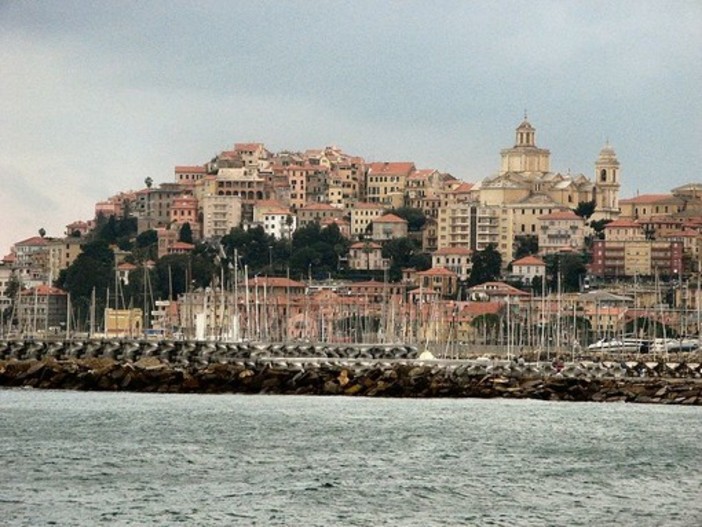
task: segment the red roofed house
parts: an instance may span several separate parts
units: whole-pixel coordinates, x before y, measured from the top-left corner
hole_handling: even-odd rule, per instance
[[[385,208],[384,204],[362,202],[358,202],[351,206],[348,210],[350,216],[351,230],[351,236],[361,236],[365,234],[368,226],[373,221],[384,214]]]
[[[327,203],[308,203],[297,211],[297,216],[300,227],[304,227],[311,223],[321,223],[324,219],[331,218],[341,218],[344,214],[343,208],[333,206]]]
[[[546,273],[546,265],[544,261],[538,257],[529,255],[512,262],[512,274],[518,277],[523,283],[527,285],[531,284],[534,278],[538,276],[543,280]]]
[[[259,295],[263,295],[264,288],[267,297],[284,297],[302,295],[306,292],[306,284],[283,277],[277,277],[257,276],[247,282],[251,294],[255,294],[258,287]]]
[[[348,258],[349,268],[353,270],[382,270],[387,268],[389,264],[388,260],[382,257],[382,246],[376,243],[368,241],[354,243],[350,246]]]
[[[622,241],[645,240],[646,236],[643,228],[641,224],[635,221],[627,219],[618,219],[607,224],[604,229],[605,240],[612,242],[617,241]]]
[[[376,241],[382,241],[406,237],[408,232],[408,222],[404,219],[390,213],[380,216],[372,221],[372,238]]]
[[[175,182],[187,186],[193,186],[196,182],[201,180],[206,174],[206,168],[200,164],[195,166],[175,166]]]
[[[66,292],[60,289],[46,285],[40,285],[33,288],[22,291],[18,297],[17,314],[20,331],[31,334],[64,331],[67,317],[67,302],[68,296]]]
[[[528,298],[532,295],[503,282],[487,282],[469,288],[470,299],[482,301],[500,301],[505,302],[509,301],[513,302]]]
[[[375,203],[382,203],[388,208],[398,208],[404,206],[404,195],[407,184],[408,177],[416,170],[413,162],[376,162],[368,164],[368,171],[366,177],[366,197],[367,201]]]
[[[464,247],[445,247],[435,251],[432,255],[432,267],[443,267],[450,270],[456,274],[460,280],[466,280],[471,272],[472,266],[472,251]]]
[[[179,232],[183,225],[187,223],[190,225],[193,238],[198,239],[201,231],[198,219],[198,200],[192,195],[185,194],[173,198],[170,207],[170,220],[171,224],[170,228]]]
[[[538,245],[540,254],[545,255],[557,253],[565,248],[579,250],[583,249],[585,244],[585,236],[586,232],[585,219],[577,215],[571,210],[562,210],[538,217]]]
[[[621,217],[625,217],[634,219],[643,218],[649,218],[653,216],[667,216],[681,211],[685,204],[683,199],[672,194],[644,194],[632,198],[619,200],[619,205],[621,212]]]
[[[458,276],[452,271],[443,267],[436,267],[425,271],[417,272],[415,276],[418,281],[419,289],[427,290],[431,290],[435,291],[443,297],[451,297],[456,294],[458,285]]]

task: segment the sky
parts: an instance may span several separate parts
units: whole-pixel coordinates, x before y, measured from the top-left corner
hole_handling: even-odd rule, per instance
[[[143,188],[146,176],[159,183],[172,181],[174,165],[201,164],[237,142],[263,142],[270,151],[299,150],[335,145],[368,161],[413,161],[418,168],[435,168],[474,183],[499,170],[499,150],[514,145],[514,131],[527,110],[539,147],[551,149],[551,170],[592,175],[598,153],[607,140],[617,151],[622,179],[621,197],[660,192],[702,179],[702,5],[698,0],[542,1],[260,1],[57,1],[0,0],[0,253],[6,254],[14,242],[36,235],[42,226],[49,236],[62,236],[68,223],[93,217],[95,203],[123,190]]]

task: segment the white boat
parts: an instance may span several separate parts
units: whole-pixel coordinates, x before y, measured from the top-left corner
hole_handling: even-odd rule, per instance
[[[649,343],[646,339],[626,338],[621,339],[602,339],[588,346],[588,351],[599,352],[632,353],[647,352],[649,347]]]
[[[651,348],[652,351],[658,353],[683,352],[695,351],[699,349],[702,344],[699,338],[658,338],[654,339]]]

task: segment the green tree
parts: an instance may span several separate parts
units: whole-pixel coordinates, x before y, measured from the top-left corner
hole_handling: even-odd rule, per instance
[[[390,266],[388,275],[391,282],[399,281],[402,277],[402,269],[410,267],[413,256],[421,252],[421,243],[413,238],[405,237],[388,240],[383,246],[382,256],[390,260]]]
[[[179,233],[179,241],[186,243],[193,244],[193,240],[192,229],[188,221],[181,226]]]
[[[471,274],[468,279],[468,286],[471,287],[483,283],[496,280],[500,277],[502,261],[501,255],[495,248],[494,244],[489,244],[486,248],[481,251],[476,251],[473,253]]]
[[[538,242],[538,236],[534,235],[520,235],[515,237],[516,246],[515,253],[515,260],[529,255],[537,254],[539,249]]]
[[[609,222],[613,221],[609,219],[601,219],[603,220],[590,221],[590,225],[594,232],[595,239],[604,239],[604,229]]]
[[[91,303],[92,292],[95,290],[98,314],[104,307],[108,289],[114,281],[114,255],[106,241],[97,240],[83,246],[82,251],[74,261],[64,272],[59,275],[60,287],[69,292],[74,306],[87,314]]]
[[[574,209],[575,214],[587,220],[594,214],[596,206],[595,200],[590,200],[592,201],[579,202],[575,210]]]
[[[586,275],[587,271],[585,264],[587,256],[580,253],[559,253],[557,254],[548,255],[544,258],[546,265],[546,271],[547,275],[550,279],[548,283],[552,291],[557,291],[558,287],[558,276],[561,275],[561,290],[564,292],[575,292],[579,291],[582,278]]]
[[[409,207],[400,207],[400,208],[388,210],[387,212],[395,215],[406,220],[408,223],[408,232],[420,232],[427,220],[427,219],[421,209]]]

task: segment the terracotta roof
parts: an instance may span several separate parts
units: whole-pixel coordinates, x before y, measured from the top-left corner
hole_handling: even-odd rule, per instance
[[[529,294],[506,283],[494,281],[496,282],[486,282],[469,288],[469,291],[486,293],[489,297],[490,295],[501,296],[505,295],[512,296],[530,296]]]
[[[462,193],[471,191],[474,185],[473,183],[463,182],[460,185],[451,191],[453,193]]]
[[[638,196],[631,198],[619,200],[620,204],[624,203],[625,204],[629,203],[634,204],[648,204],[665,201],[668,201],[675,198],[672,194],[643,194]]]
[[[118,265],[118,270],[123,271],[127,270],[130,271],[138,268],[137,267],[137,266],[128,262],[125,262]]]
[[[374,222],[379,223],[406,223],[408,222],[404,219],[391,213],[389,213],[375,219]]]
[[[512,262],[512,266],[519,265],[521,266],[526,265],[532,265],[545,266],[545,262],[541,259],[531,255],[529,255]]]
[[[261,209],[260,208],[272,207],[277,208],[285,208],[285,206],[282,201],[276,200],[260,200],[260,201],[255,202],[254,207]]]
[[[14,244],[16,246],[20,245],[31,246],[42,246],[46,245],[47,239],[39,236],[36,236],[23,240]]]
[[[439,256],[448,255],[467,255],[465,256],[471,255],[473,251],[467,248],[463,247],[446,247],[436,250],[431,254]]]
[[[403,175],[408,175],[416,169],[413,162],[374,162],[367,165],[370,171],[374,175],[382,174]]]
[[[428,270],[422,271],[417,273],[418,276],[454,276],[452,277],[458,276],[454,272],[450,270],[443,267],[434,267]]]
[[[187,166],[175,166],[175,173],[197,173],[204,174],[206,171],[205,167],[200,165],[192,166]]]
[[[544,215],[537,218],[540,220],[568,220],[579,221],[584,222],[585,220],[581,217],[577,215],[574,211],[570,210],[565,210],[561,211],[557,211],[550,214]]]
[[[11,252],[7,255],[3,257],[3,262],[8,263],[12,263],[16,261],[16,254]]]
[[[23,290],[20,294],[23,296],[27,296],[35,294],[45,296],[62,296],[67,295],[67,292],[55,287],[44,284],[29,289]]]

